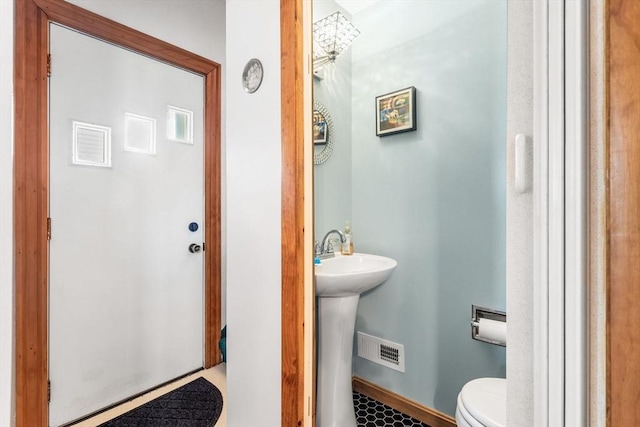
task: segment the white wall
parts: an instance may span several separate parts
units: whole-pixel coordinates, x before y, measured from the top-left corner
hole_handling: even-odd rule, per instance
[[[533,191],[522,194],[516,193],[513,185],[514,179],[514,163],[513,142],[516,134],[521,133],[525,134],[530,144],[533,133],[533,1],[508,0],[508,80],[507,169],[507,311],[509,315],[507,362],[507,423],[510,427],[531,426],[533,421],[533,329]]]
[[[281,416],[281,188],[280,37],[280,0],[227,0],[227,147],[227,337],[227,405],[229,427],[264,426],[280,426]],[[245,64],[252,58],[258,58],[264,66],[264,79],[258,91],[252,94],[245,93],[240,81]]]
[[[13,269],[12,188],[13,160],[11,126],[13,55],[13,0],[0,0],[0,426],[12,426],[13,379],[13,362],[14,358],[13,339]]]
[[[154,0],[152,4],[146,0],[66,0],[72,3],[108,18],[180,47],[224,65],[225,59],[225,0]]]
[[[0,0],[0,426],[12,426],[13,412],[12,407],[13,385],[11,380],[13,373],[13,304],[12,177],[12,139],[10,135],[12,81],[13,65],[13,0]],[[88,0],[72,0],[75,4],[198,54],[221,64],[225,65],[225,2],[221,0],[206,1],[198,0],[155,0],[152,8],[147,0],[114,0],[110,1]],[[223,147],[223,178],[224,174],[224,151]],[[223,259],[225,245],[223,233]],[[223,211],[223,231],[225,217]],[[223,284],[224,280],[224,266],[223,262]]]

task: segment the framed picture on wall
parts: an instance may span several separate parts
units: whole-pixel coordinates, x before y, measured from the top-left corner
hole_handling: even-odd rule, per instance
[[[412,86],[394,92],[382,95],[376,97],[376,135],[381,137],[403,132],[414,131],[417,129],[416,120],[416,88]]]
[[[313,138],[314,144],[326,144],[328,140],[329,129],[327,125],[327,122],[323,113],[317,109],[313,113]]]

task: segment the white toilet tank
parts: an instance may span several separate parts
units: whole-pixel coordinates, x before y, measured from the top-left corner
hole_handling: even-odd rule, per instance
[[[502,378],[479,378],[471,381],[465,384],[458,396],[456,414],[457,427],[505,427],[506,423],[506,380]]]

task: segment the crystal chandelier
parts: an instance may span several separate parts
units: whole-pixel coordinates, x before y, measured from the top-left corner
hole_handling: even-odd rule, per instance
[[[314,39],[315,43],[324,53],[324,55],[314,55],[314,69],[318,68],[329,62],[335,61],[336,57],[349,47],[352,42],[360,33],[346,18],[338,11],[314,23],[313,27]]]

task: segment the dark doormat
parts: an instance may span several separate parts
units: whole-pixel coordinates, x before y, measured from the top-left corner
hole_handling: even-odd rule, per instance
[[[196,427],[212,427],[218,419],[221,413],[223,405],[223,399],[221,393],[212,383],[201,377],[118,417],[102,424],[99,427]]]

